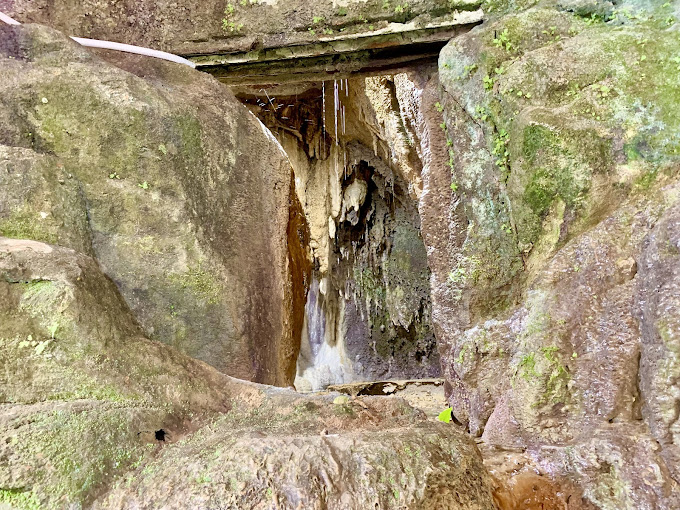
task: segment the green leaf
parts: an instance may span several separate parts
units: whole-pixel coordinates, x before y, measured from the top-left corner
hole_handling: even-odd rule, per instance
[[[34,350],[36,355],[40,355],[45,349],[50,341],[51,340],[44,340],[46,341],[41,341],[35,348]]]
[[[438,415],[437,419],[445,423],[449,423],[452,419],[452,408],[450,407],[443,411]]]

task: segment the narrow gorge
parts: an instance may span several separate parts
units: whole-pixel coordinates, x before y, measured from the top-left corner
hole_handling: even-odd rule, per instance
[[[0,0],[0,478],[0,509],[393,509],[602,510],[680,509],[680,115],[680,1],[633,0],[310,0],[108,1]],[[83,46],[77,37],[141,46],[180,57],[132,48],[116,51]]]

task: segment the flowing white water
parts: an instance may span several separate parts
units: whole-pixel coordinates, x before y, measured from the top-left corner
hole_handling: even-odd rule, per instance
[[[352,380],[352,373],[351,364],[346,357],[344,345],[342,340],[335,342],[335,331],[338,313],[334,310],[328,308],[324,302],[324,282],[313,279],[308,295],[305,311],[305,322],[303,328],[301,350],[298,358],[296,378],[294,384],[297,391],[316,391],[324,388],[331,384],[345,383]]]

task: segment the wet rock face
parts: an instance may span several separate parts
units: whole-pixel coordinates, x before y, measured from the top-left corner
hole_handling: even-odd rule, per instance
[[[336,383],[394,378],[432,377],[439,374],[439,360],[430,323],[429,272],[417,205],[422,186],[417,121],[421,81],[426,81],[431,69],[425,67],[401,75],[296,84],[296,95],[286,95],[284,85],[264,93],[252,87],[240,86],[240,98],[274,131],[290,158],[294,169],[296,191],[310,228],[309,246],[312,269],[296,384],[299,389],[317,389]]]
[[[150,505],[172,508],[270,508],[366,508],[367,501],[382,508],[441,508],[444,500],[450,509],[494,509],[489,479],[475,445],[460,428],[430,421],[401,400],[375,397],[334,400],[335,395],[305,397],[294,392],[233,379],[165,344],[148,340],[114,284],[92,258],[71,249],[35,241],[0,237],[0,442],[0,504],[21,508],[133,508]]]
[[[3,40],[15,43],[1,46],[5,79],[0,89],[2,148],[0,152],[0,235],[57,243],[95,257],[121,292],[147,334],[237,377],[286,386],[293,381],[302,309],[292,297],[304,279],[292,280],[292,272],[301,253],[293,248],[302,241],[288,232],[292,167],[271,134],[215,80],[184,67],[156,60],[109,54],[115,65],[105,62],[56,32],[32,26],[10,27],[2,25]]]

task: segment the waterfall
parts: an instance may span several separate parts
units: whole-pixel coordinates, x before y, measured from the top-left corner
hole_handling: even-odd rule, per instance
[[[324,282],[314,278],[311,283],[305,308],[305,319],[302,335],[301,350],[298,359],[295,386],[298,391],[313,391],[320,390],[331,384],[345,383],[352,380],[351,371],[351,365],[345,354],[345,350],[342,338],[336,339],[335,331],[338,313],[335,307],[325,301],[324,290]]]

